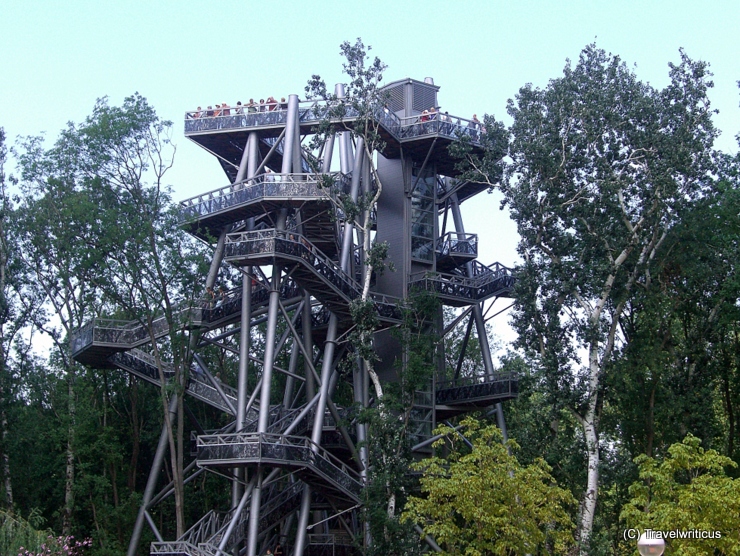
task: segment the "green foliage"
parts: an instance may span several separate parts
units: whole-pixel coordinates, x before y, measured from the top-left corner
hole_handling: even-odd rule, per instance
[[[325,82],[319,75],[313,75],[305,88],[307,99],[318,99],[329,101],[322,107],[316,108],[323,111],[320,124],[311,144],[312,148],[318,148],[325,144],[328,137],[332,132],[332,121],[342,121],[347,115],[352,115],[353,122],[346,126],[353,136],[363,138],[370,153],[376,150],[382,150],[385,144],[379,134],[376,114],[384,107],[386,99],[379,89],[386,66],[378,57],[371,59],[368,53],[371,49],[358,38],[353,44],[346,40],[340,47],[340,53],[344,58],[343,71],[350,80],[345,85],[345,97],[341,100],[334,94],[328,92]]]
[[[406,435],[407,417],[392,410],[384,399],[377,408],[365,411],[363,417],[368,424],[370,437],[368,442],[369,458],[372,463],[368,479],[368,486],[363,490],[364,502],[364,510],[368,520],[373,541],[366,556],[381,556],[389,554],[412,556],[421,553],[418,535],[414,533],[411,524],[400,522],[398,513],[388,514],[388,500],[394,497],[397,507],[402,507],[412,487],[412,478],[407,474],[412,460]]]
[[[665,531],[681,530],[686,531],[697,530],[720,533],[721,538],[701,539],[668,539],[666,553],[687,556],[740,554],[740,543],[737,536],[737,526],[740,521],[740,480],[727,477],[725,468],[736,468],[737,464],[713,450],[704,450],[699,439],[689,434],[682,442],[672,445],[668,450],[668,454],[662,461],[642,455],[635,460],[639,468],[640,481],[633,483],[629,490],[632,500],[623,508],[621,516],[627,527]]]
[[[494,426],[482,427],[472,417],[462,421],[464,435],[471,447],[467,447],[451,427],[441,427],[435,432],[446,435],[434,444],[438,447],[448,444],[450,452],[448,458],[432,457],[416,464],[414,468],[423,472],[421,487],[424,497],[410,497],[401,521],[419,523],[426,533],[432,535],[447,554],[464,554],[472,556],[544,553],[563,554],[574,545],[572,521],[568,511],[576,502],[571,494],[557,486],[546,463],[541,458],[523,467],[501,442],[501,432]],[[509,448],[517,449],[516,443],[510,440]]]
[[[50,532],[46,531],[38,530],[27,521],[6,511],[0,510],[0,553],[7,555],[12,555],[20,553],[23,548],[37,552],[50,536]]]

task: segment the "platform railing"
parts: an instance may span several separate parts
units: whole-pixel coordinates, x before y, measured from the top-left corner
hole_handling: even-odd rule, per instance
[[[129,349],[148,342],[151,338],[148,328],[139,320],[130,320],[112,319],[95,317],[71,334],[70,344],[73,355],[95,342],[115,345]],[[241,312],[241,287],[236,287],[225,292],[222,298],[187,300],[175,304],[173,313],[175,322],[180,326],[191,324],[212,324]],[[169,324],[163,314],[153,319],[152,327],[155,337],[159,337],[169,332]],[[294,281],[290,280],[285,282],[281,288],[281,296],[286,300],[300,295],[300,289]],[[266,303],[269,298],[269,289],[254,287],[252,293],[252,305]]]
[[[159,554],[168,556],[177,555],[179,556],[185,554],[189,556],[214,556],[211,552],[207,551],[202,548],[187,542],[181,541],[173,541],[171,542],[152,542],[150,548],[150,554],[153,555]]]
[[[328,174],[302,173],[289,173],[285,174],[269,172],[246,180],[227,185],[179,202],[186,214],[193,210],[192,216],[201,216],[240,204],[268,196],[310,195],[320,197],[328,195],[329,191],[323,187],[319,187],[325,176],[329,176],[333,181],[337,182],[348,179],[338,171]]]
[[[265,459],[277,461],[292,462],[311,469],[342,488],[345,492],[358,497],[362,487],[362,481],[358,472],[306,437],[290,436],[267,433],[229,433],[231,434],[198,435],[197,442],[198,452],[209,449],[235,447],[243,459]],[[215,459],[233,459],[227,457]]]
[[[228,234],[226,238],[226,259],[249,255],[279,253],[303,260],[318,274],[335,287],[347,300],[355,300],[361,296],[361,286],[346,273],[341,268],[337,263],[332,260],[302,235],[291,231],[280,231],[273,229]],[[400,319],[399,305],[400,299],[372,292],[370,296],[376,307],[380,316],[395,319]]]
[[[451,138],[468,137],[474,142],[478,142],[484,129],[481,123],[476,121],[449,115],[437,113],[426,115],[419,115],[401,118],[400,139],[412,137],[435,134],[443,135]]]
[[[434,134],[443,135],[454,139],[465,136],[477,143],[486,129],[481,122],[439,112],[400,118],[384,106],[377,106],[373,111],[373,117],[390,133],[398,139]],[[262,105],[254,112],[250,112],[248,107],[242,107],[242,113],[237,113],[235,108],[231,107],[228,116],[220,109],[210,111],[206,110],[185,112],[185,134],[208,131],[258,127],[280,126],[287,124],[287,111],[279,102],[272,111],[266,105]],[[303,101],[299,103],[299,123],[316,123],[328,117],[332,120],[352,122],[359,115],[350,102],[344,102],[340,99],[331,101]]]
[[[514,284],[513,270],[498,263],[487,266],[478,263],[474,267],[474,275],[470,277],[460,274],[428,272],[415,273],[410,276],[409,281],[410,285],[420,287],[429,291],[433,291],[442,296],[473,300],[482,299],[498,291],[510,291]]]
[[[220,108],[214,110],[188,111],[185,115],[185,133],[196,133],[206,131],[283,125],[287,124],[287,107],[278,103],[274,105],[256,105],[256,111],[251,111],[251,106],[233,107],[228,107],[228,115]],[[316,100],[299,101],[299,120],[300,124],[317,122],[327,117],[330,112],[333,120],[353,120],[359,115],[350,102],[338,99],[330,101]],[[392,133],[397,130],[400,125],[399,117],[379,106],[375,111],[375,117]]]
[[[455,402],[460,403],[468,400],[473,401],[488,398],[508,398],[515,397],[518,393],[518,374],[511,372],[497,372],[490,375],[480,375],[458,378],[437,382],[436,389],[436,402],[441,405]]]
[[[477,234],[467,233],[449,232],[437,239],[437,246],[436,250],[438,254],[446,256],[449,255],[466,255],[477,256],[478,250],[478,238]]]

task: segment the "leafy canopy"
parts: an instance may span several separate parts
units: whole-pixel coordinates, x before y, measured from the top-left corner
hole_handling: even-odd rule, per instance
[[[528,466],[522,466],[514,455],[508,453],[497,426],[483,426],[473,418],[469,417],[462,421],[465,439],[449,427],[440,427],[435,433],[446,435],[434,445],[449,444],[450,454],[447,458],[433,457],[413,465],[415,469],[422,472],[421,487],[424,497],[410,497],[401,520],[419,523],[427,534],[432,535],[447,554],[462,554],[472,556],[538,553],[538,549],[562,555],[573,543],[573,524],[567,509],[576,503],[571,493],[557,486],[544,459],[538,459]],[[515,441],[508,441],[509,448],[518,449]]]
[[[631,500],[622,510],[621,517],[629,527],[667,531],[679,530],[686,531],[696,530],[721,533],[721,538],[667,540],[666,553],[679,556],[691,556],[740,554],[740,541],[737,534],[737,527],[740,522],[740,479],[733,479],[726,474],[725,467],[736,468],[737,463],[713,450],[704,450],[699,439],[690,434],[680,443],[676,443],[669,448],[667,457],[662,461],[642,455],[635,460],[639,467],[640,481],[633,483],[629,489]]]

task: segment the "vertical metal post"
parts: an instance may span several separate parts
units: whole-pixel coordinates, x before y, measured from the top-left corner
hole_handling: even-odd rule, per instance
[[[293,114],[294,119],[293,130],[293,135],[292,172],[297,173],[303,173],[302,163],[301,165],[302,158],[300,142],[299,100],[298,95],[290,94],[288,101],[288,115]]]
[[[298,95],[289,95],[288,106],[287,112],[283,154],[281,172],[285,174],[296,172],[300,172],[300,152],[298,152],[298,170],[294,166],[294,154],[296,147],[296,137],[299,135],[298,130]]]
[[[250,341],[251,304],[251,267],[246,267],[242,276],[242,294],[240,327],[240,344],[239,363],[237,383],[237,399],[236,432],[242,430],[246,423],[248,392],[248,376]],[[258,158],[259,138],[256,132],[251,132],[248,137],[239,170],[244,170],[241,180],[245,174],[248,180],[254,177],[258,164]],[[232,508],[236,508],[241,498],[242,492],[242,484],[245,478],[244,467],[233,468],[234,480],[232,484]],[[250,221],[246,228],[251,230],[254,222]],[[240,174],[235,181],[240,181]]]
[[[168,442],[167,426],[164,423],[157,447],[140,508],[139,509],[127,552],[127,556],[135,556],[137,551],[149,503],[151,502],[159,475],[161,471]],[[177,396],[172,396],[168,409],[172,421],[175,417],[177,412]]]
[[[350,132],[338,132],[339,143],[340,165],[341,173],[348,173],[351,169],[351,153],[352,149]],[[342,100],[345,96],[344,85],[340,83],[335,85],[335,95]]]
[[[246,424],[246,408],[248,397],[248,374],[250,343],[251,297],[251,277],[245,272],[242,276],[242,291],[239,352],[239,361],[237,385],[237,399],[236,432],[241,431]],[[244,467],[234,468],[235,480],[232,489],[232,508],[237,505],[241,496],[241,482],[244,478]]]

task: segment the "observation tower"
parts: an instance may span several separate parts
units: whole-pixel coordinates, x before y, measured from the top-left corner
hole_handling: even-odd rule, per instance
[[[151,544],[151,554],[202,556],[224,554],[262,555],[280,543],[286,555],[360,554],[367,539],[361,512],[368,465],[366,424],[358,421],[354,408],[371,406],[376,400],[366,369],[352,342],[352,303],[362,297],[368,232],[372,242],[388,242],[388,258],[396,270],[374,275],[370,290],[375,326],[373,345],[378,358],[375,367],[382,383],[395,382],[404,351],[391,330],[402,322],[401,304],[415,289],[433,292],[442,304],[459,308],[455,322],[445,328],[440,313],[436,321],[440,337],[457,325],[467,326],[463,344],[478,340],[485,365],[476,375],[462,376],[464,349],[452,369],[441,356],[434,379],[414,396],[408,440],[418,458],[430,453],[435,425],[462,413],[483,410],[494,411],[505,434],[501,403],[517,395],[517,378],[495,371],[485,330],[484,302],[512,295],[513,277],[508,267],[478,262],[478,237],[464,228],[461,205],[487,188],[458,178],[448,145],[464,138],[475,152],[482,152],[480,123],[435,111],[439,87],[430,80],[403,79],[382,87],[382,103],[370,107],[370,118],[384,145],[372,153],[354,129],[360,115],[340,84],[330,101],[301,101],[293,94],[283,103],[185,114],[185,135],[217,158],[229,183],[181,202],[182,227],[213,248],[213,258],[203,287],[211,289],[236,272],[240,285],[219,297],[177,308],[176,320],[189,337],[193,360],[185,387],[186,403],[205,403],[230,416],[230,425],[214,432],[201,431],[193,440],[193,459],[186,469],[186,482],[204,471],[221,475],[231,492],[232,509],[224,513],[210,511],[177,540],[163,540],[149,511],[169,493],[169,485],[156,492],[167,447],[166,429],[162,431],[128,554],[135,555],[146,522],[159,540]],[[72,336],[73,358],[95,368],[120,368],[156,385],[173,374],[152,356],[152,340],[166,337],[172,325],[164,316],[148,324],[94,319]],[[370,199],[382,183],[382,190],[364,228],[343,213],[341,198]],[[235,382],[219,378],[198,350],[215,347],[236,362]],[[311,140],[320,128],[328,133],[321,146],[312,151]],[[339,103],[346,103],[340,118],[330,109]]]

